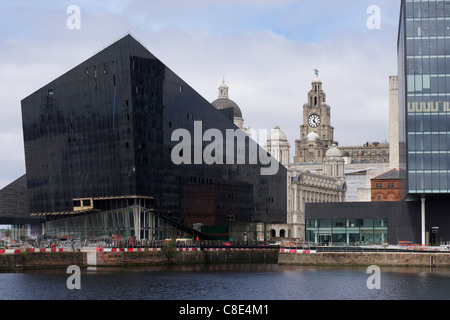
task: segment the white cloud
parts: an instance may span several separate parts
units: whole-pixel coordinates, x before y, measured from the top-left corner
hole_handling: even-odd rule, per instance
[[[0,157],[0,189],[24,173],[24,162],[21,123],[20,100],[91,56],[129,31],[169,67],[209,101],[217,99],[217,91],[223,76],[230,87],[230,98],[240,105],[247,127],[272,129],[277,124],[288,135],[292,148],[299,135],[299,127],[302,122],[302,108],[309,90],[314,68],[319,69],[328,103],[332,108],[332,124],[335,128],[335,138],[342,145],[360,145],[367,141],[382,141],[388,138],[388,77],[396,72],[396,12],[388,11],[386,1],[381,1],[383,18],[382,30],[370,31],[364,28],[365,10],[351,9],[361,11],[361,16],[343,16],[350,5],[360,0],[344,1],[346,8],[332,15],[339,7],[336,2],[330,2],[331,8],[322,8],[323,16],[334,20],[317,25],[317,33],[308,31],[314,29],[298,19],[313,12],[310,2],[264,0],[264,5],[257,0],[236,1],[222,5],[208,0],[159,2],[130,0],[119,5],[115,2],[81,2],[81,30],[68,30],[65,23],[67,3],[45,7],[31,6],[29,2],[20,2],[21,7],[6,7],[2,14],[12,15],[7,19],[10,24],[0,34],[0,88],[0,149],[12,151],[8,157]],[[310,16],[307,21],[314,24],[321,19]]]

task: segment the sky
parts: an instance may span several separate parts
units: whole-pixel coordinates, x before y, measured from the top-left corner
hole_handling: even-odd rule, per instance
[[[359,146],[367,142],[384,142],[389,140],[389,76],[397,74],[397,40],[400,0],[150,0],[98,0],[94,1],[34,0],[0,0],[0,151],[0,189],[14,181],[25,173],[25,161],[21,113],[21,100],[114,42],[129,33],[208,101],[213,102],[218,96],[218,88],[224,79],[229,88],[229,97],[241,107],[246,127],[269,130],[278,125],[290,141],[292,156],[295,139],[299,139],[303,108],[314,77],[314,69],[318,69],[331,111],[331,124],[334,128],[334,139],[342,146]]]

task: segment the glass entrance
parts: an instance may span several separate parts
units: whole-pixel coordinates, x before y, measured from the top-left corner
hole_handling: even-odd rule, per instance
[[[328,244],[330,243],[332,239],[330,238],[332,238],[331,234],[319,234],[318,239],[320,244]]]

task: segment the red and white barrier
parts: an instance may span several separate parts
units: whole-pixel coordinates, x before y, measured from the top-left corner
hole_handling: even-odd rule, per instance
[[[136,252],[155,251],[161,251],[161,248],[124,248],[126,249],[120,248],[97,248],[97,251],[104,252]]]
[[[224,251],[227,249],[225,248],[207,248],[204,250],[209,251]]]
[[[296,253],[305,254],[316,253],[316,250],[312,250],[296,249],[289,249],[281,248],[280,251],[282,253]]]
[[[4,249],[0,250],[0,254],[13,254],[28,253],[53,252],[62,252],[64,251],[63,248],[32,248],[28,249]]]
[[[189,248],[178,248],[178,251],[181,252],[190,252],[197,251],[197,248],[193,248],[187,247]]]
[[[8,254],[31,253],[45,253],[68,252],[73,252],[73,249],[53,248],[32,248],[28,249],[0,249],[0,254]],[[149,252],[162,251],[162,248],[158,247],[159,248],[107,248],[97,247],[95,248],[91,248],[91,250],[95,250],[98,252]],[[260,248],[230,248],[225,247],[221,248],[207,248],[202,250],[208,251],[233,251],[254,250]],[[201,251],[202,249],[194,247],[187,247],[185,248],[177,248],[177,252],[194,252]],[[281,249],[281,252],[286,252],[286,249]]]

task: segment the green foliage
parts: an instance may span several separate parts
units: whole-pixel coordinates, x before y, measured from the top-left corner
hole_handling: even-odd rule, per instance
[[[168,259],[174,259],[176,255],[176,242],[175,240],[172,240],[168,241],[164,244],[163,251],[166,255]]]
[[[29,257],[29,253],[28,251],[25,251],[21,252],[22,257],[24,261],[27,261]]]

